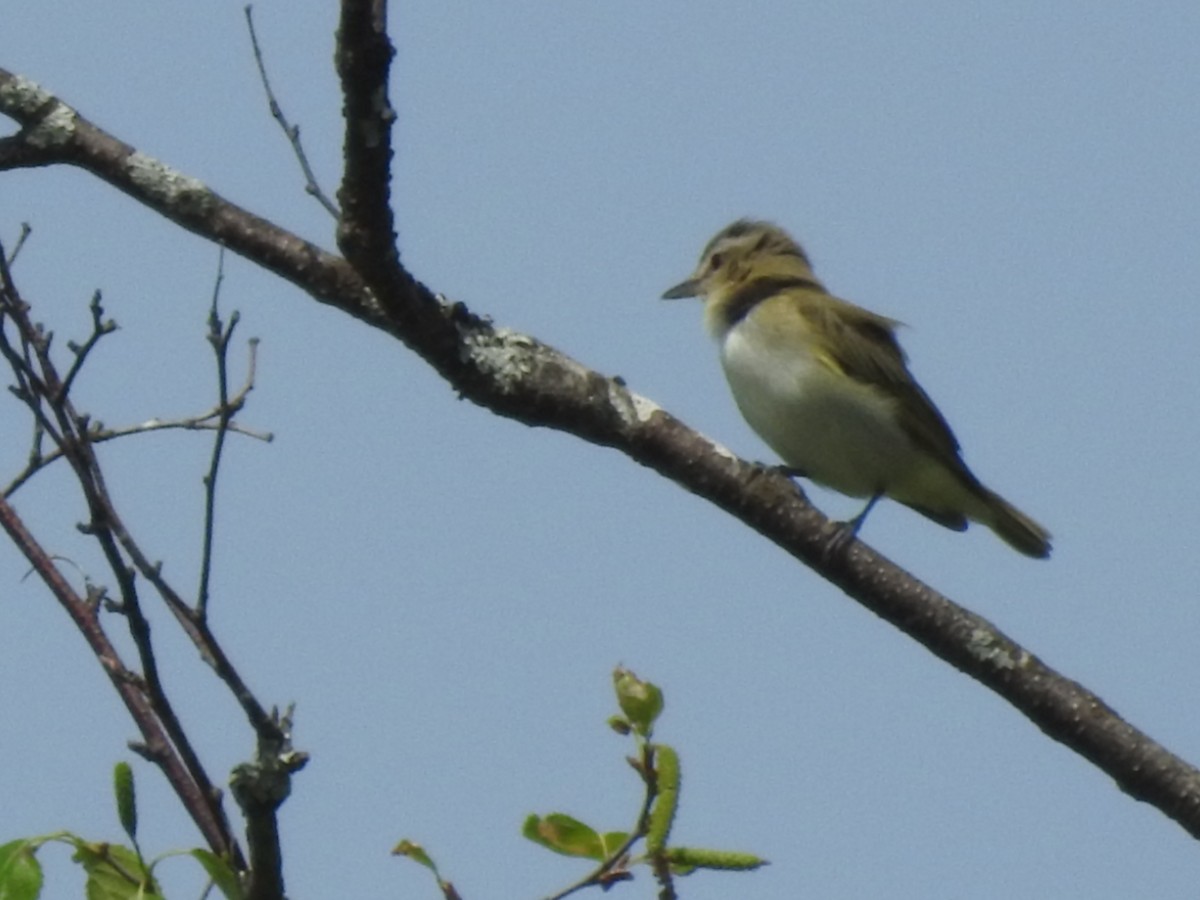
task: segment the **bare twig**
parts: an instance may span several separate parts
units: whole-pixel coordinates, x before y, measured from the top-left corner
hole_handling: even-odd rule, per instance
[[[336,220],[340,217],[340,211],[336,205],[321,188],[312,169],[302,145],[299,126],[290,124],[275,96],[268,76],[253,20],[252,5],[247,4],[244,9],[255,60],[268,101],[271,114],[286,136],[300,165],[306,180],[305,190],[319,202]]]
[[[228,346],[240,317],[235,309],[226,327],[219,317],[219,296],[224,277],[224,247],[218,253],[218,267],[208,319],[208,340],[214,352],[218,379],[217,423],[209,469],[203,480],[205,491],[205,503],[200,574],[195,613],[198,620],[203,623],[207,617],[215,525],[216,493],[217,481],[222,454],[231,421],[242,405],[244,392],[231,403],[229,395],[227,361]]]
[[[33,228],[26,222],[21,223],[21,229],[16,242],[14,243],[12,253],[6,258],[6,264],[10,267],[14,264],[31,232]]]
[[[93,295],[89,308],[92,318],[92,332],[82,346],[69,341],[67,346],[76,356],[64,378],[61,390],[63,398],[67,396],[74,381],[90,353],[102,337],[115,331],[118,327],[113,320],[105,320],[101,293],[98,289]]]
[[[197,415],[172,419],[152,419],[133,425],[111,428],[91,419],[87,428],[87,438],[93,445],[129,436],[169,430],[218,431],[232,432],[267,442],[273,441],[273,434],[254,429],[233,421],[227,412],[241,410],[255,382],[258,339],[250,339],[247,378],[233,398],[226,397],[213,408]],[[10,497],[38,472],[63,457],[62,437],[38,400],[46,392],[26,345],[21,353],[8,359],[18,380],[17,387],[10,389],[33,413],[35,424],[27,465],[0,492],[0,496]],[[104,319],[101,295],[97,290],[89,307],[92,318],[92,331],[82,346],[70,340],[67,345],[75,357],[60,390],[66,397],[88,356],[102,338],[118,330],[115,322]],[[47,452],[42,445],[48,433],[54,447]]]
[[[216,431],[220,426],[218,408],[197,415],[178,419],[151,419],[139,424],[112,428],[105,427],[100,423],[92,422],[88,431],[89,439],[94,445],[121,438],[172,430],[195,431]],[[31,453],[28,465],[0,491],[0,496],[10,497],[41,469],[62,458],[62,452],[56,448],[44,453],[40,450],[40,440],[34,440],[35,449]],[[234,421],[227,424],[226,431],[268,443],[274,440],[273,433],[254,429]],[[252,340],[250,344],[252,366],[255,356],[256,342]]]
[[[104,591],[90,586],[85,599],[78,596],[5,499],[0,498],[0,522],[82,633],[121,696],[144,738],[137,748],[160,767],[214,852],[243,868],[241,853],[220,807],[219,794],[208,779],[161,688],[149,639],[149,627],[140,609],[134,574],[126,565],[107,525],[111,509],[98,465],[87,439],[87,418],[76,413],[49,355],[50,338],[28,319],[28,305],[20,298],[0,247],[0,325],[12,322],[20,348],[13,346],[6,329],[0,326],[0,349],[18,377],[18,392],[37,420],[53,426],[47,428],[82,485],[91,516],[82,530],[95,536],[120,586],[120,600],[116,607],[126,617],[142,663],[142,676],[130,671],[108,639],[97,616]]]

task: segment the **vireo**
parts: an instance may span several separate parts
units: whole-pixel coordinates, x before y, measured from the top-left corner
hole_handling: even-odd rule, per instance
[[[908,370],[894,332],[899,323],[832,296],[816,278],[804,250],[781,228],[763,221],[738,220],[718,233],[707,245],[692,276],[664,293],[664,299],[702,297],[706,328],[719,343],[722,365],[736,402],[746,421],[784,461],[791,472],[851,496],[870,498],[862,512],[847,524],[853,536],[881,495],[888,496],[948,528],[963,531],[971,520],[984,524],[1019,552],[1040,559],[1050,555],[1050,533],[981,483],[963,462],[958,442],[939,411]]]

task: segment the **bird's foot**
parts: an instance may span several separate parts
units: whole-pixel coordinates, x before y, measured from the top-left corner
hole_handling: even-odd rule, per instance
[[[808,478],[807,473],[802,469],[785,465],[775,465],[770,467],[786,477],[794,479],[797,478]]]
[[[830,536],[825,545],[822,555],[826,561],[830,561],[845,554],[856,539],[858,530],[856,521],[852,519],[847,521],[830,521]]]
[[[759,461],[750,461],[753,468],[752,479],[766,475],[781,475],[790,480],[806,476],[803,471],[789,466]],[[801,486],[796,483],[795,487],[797,492],[802,498],[807,498]]]
[[[808,477],[806,473],[801,469],[785,465],[756,462],[755,465],[757,470],[765,474],[770,473],[781,475],[793,482],[797,494],[802,498],[807,500],[807,496],[801,486],[795,483],[795,479]]]

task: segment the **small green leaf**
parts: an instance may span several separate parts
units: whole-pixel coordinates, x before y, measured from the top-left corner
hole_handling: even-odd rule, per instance
[[[119,845],[79,842],[72,858],[87,871],[86,892],[87,900],[163,900],[160,888],[148,871],[144,869],[138,856],[132,849]]]
[[[640,680],[632,671],[619,667],[612,673],[619,706],[636,732],[647,739],[650,735],[655,721],[662,711],[664,704],[663,694],[659,688],[650,682]]]
[[[522,832],[526,838],[563,855],[583,857],[601,861],[606,858],[606,841],[591,827],[565,814],[553,813],[543,817],[532,813],[527,817]]]
[[[421,845],[405,838],[397,844],[395,848],[391,851],[393,855],[405,856],[428,868],[436,874],[438,870],[434,862]]]
[[[230,863],[208,850],[201,848],[196,848],[189,853],[200,863],[214,884],[228,900],[244,900],[245,895],[239,875]]]
[[[121,761],[114,766],[114,791],[116,799],[118,815],[121,826],[132,840],[136,841],[137,822],[136,799],[133,772],[128,762]]]
[[[629,840],[629,833],[616,831],[614,832],[607,832],[600,836],[604,852],[604,858],[608,859],[622,846]]]
[[[36,846],[27,840],[19,839],[0,846],[0,900],[38,900],[43,882],[43,872],[35,854]]]
[[[408,839],[403,839],[392,849],[392,854],[407,857],[431,870],[437,879],[438,886],[445,900],[462,900],[452,883],[442,878],[434,861],[420,844]]]
[[[628,720],[622,716],[613,715],[606,722],[613,731],[622,736],[628,735],[632,730],[632,726]]]
[[[679,874],[685,874],[697,868],[724,870],[752,870],[768,864],[767,860],[752,854],[732,851],[724,851],[694,848],[673,847],[666,851],[666,857],[674,869],[678,866]]]

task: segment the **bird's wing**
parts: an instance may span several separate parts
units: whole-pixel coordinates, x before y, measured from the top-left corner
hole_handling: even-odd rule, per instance
[[[823,341],[823,361],[852,379],[896,397],[899,406],[906,413],[901,416],[902,425],[914,440],[972,481],[976,481],[960,459],[958,442],[946,421],[929,397],[913,378],[906,366],[906,357],[895,337],[895,329],[901,323],[836,298],[826,297],[824,302],[817,304],[798,303],[798,309],[816,333],[829,335],[828,345]]]

